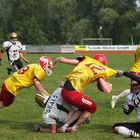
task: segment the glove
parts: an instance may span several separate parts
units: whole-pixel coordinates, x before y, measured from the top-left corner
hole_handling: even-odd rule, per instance
[[[116,77],[120,77],[123,76],[124,71],[120,70],[117,70],[117,72]]]
[[[134,107],[131,105],[126,103],[122,105],[124,106],[121,108],[123,108],[123,112],[128,115],[129,114],[133,111]]]
[[[123,112],[126,113],[128,113],[129,109],[128,103],[127,105],[126,103],[122,105],[124,106],[121,108],[123,108]]]
[[[0,66],[4,65],[3,64],[2,59],[0,59]]]

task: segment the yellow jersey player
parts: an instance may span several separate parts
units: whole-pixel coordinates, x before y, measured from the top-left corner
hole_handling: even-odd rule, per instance
[[[112,84],[108,83],[107,80],[111,77],[118,74],[117,71],[110,68],[106,66],[107,64],[107,59],[104,55],[100,54],[96,54],[93,58],[86,56],[79,57],[76,59],[67,59],[63,57],[61,57],[57,58],[54,62],[54,65],[58,64],[56,63],[61,63],[70,64],[75,66],[73,70],[66,76],[66,81],[62,90],[61,94],[64,101],[77,108],[77,109],[73,114],[69,120],[60,128],[59,127],[58,132],[65,132],[66,130],[70,132],[72,131],[76,131],[77,129],[83,121],[87,120],[91,115],[92,113],[96,112],[96,104],[87,96],[83,93],[83,90],[88,84],[93,83],[97,81],[100,85],[104,93],[110,93],[112,90]],[[70,124],[76,120],[77,118],[78,120],[74,126],[70,127],[69,126]]]
[[[53,64],[51,58],[46,56],[42,56],[36,64],[31,64],[24,67],[19,70],[12,75],[4,81],[0,95],[0,109],[6,107],[7,107],[12,104],[16,96],[18,91],[24,88],[27,88],[34,85],[37,91],[41,94],[45,94],[49,96],[49,95],[42,86],[40,82],[42,81],[45,75],[45,71],[47,74],[47,75],[51,75],[52,72],[51,69],[53,66]]]

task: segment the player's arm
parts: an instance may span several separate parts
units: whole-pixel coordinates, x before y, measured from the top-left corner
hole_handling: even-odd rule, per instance
[[[123,75],[132,79],[133,80],[138,82],[139,84],[140,82],[140,77],[135,75],[136,74],[133,74],[129,72],[125,72],[127,71],[123,72]]]
[[[5,48],[2,48],[0,51],[0,65],[4,64],[2,62],[2,61],[5,50],[6,52]]]
[[[100,84],[103,92],[108,94],[109,93],[112,91],[112,84],[111,84],[108,82],[103,78],[99,78],[98,81]]]
[[[77,56],[77,59],[72,59],[68,59],[64,57],[59,57],[57,58],[56,58],[54,62],[53,61],[54,66],[59,63],[68,64],[76,66],[78,63],[79,65],[79,61],[80,62],[82,58],[79,58],[79,60]]]
[[[49,93],[45,90],[41,84],[41,82],[36,78],[32,79],[34,80],[34,85],[36,89],[38,92],[38,93],[43,94],[43,93],[49,96]]]
[[[22,60],[27,63],[29,63],[29,61],[25,58],[21,52],[20,51],[19,55]]]
[[[123,107],[121,108],[123,108],[123,112],[128,115],[129,114],[134,110],[134,106],[130,104],[125,103],[124,105],[123,103]]]

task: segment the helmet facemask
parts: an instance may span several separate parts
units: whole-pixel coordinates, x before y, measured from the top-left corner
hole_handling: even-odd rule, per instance
[[[50,68],[46,65],[44,69],[46,74],[49,76],[51,76],[52,72],[51,68]]]
[[[38,62],[43,69],[44,69],[45,73],[49,76],[53,73],[52,72],[51,68],[53,67],[53,63],[51,59],[52,58],[46,57],[48,56],[43,56],[43,58],[42,56]]]
[[[52,72],[51,67],[52,69],[53,65],[52,61],[49,61],[47,58],[46,61],[46,65],[44,67],[45,73],[49,76],[51,76]]]

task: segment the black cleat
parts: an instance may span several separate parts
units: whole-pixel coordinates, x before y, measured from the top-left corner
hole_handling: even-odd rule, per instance
[[[133,130],[131,132],[131,137],[134,138],[140,138],[140,133],[137,132]]]

